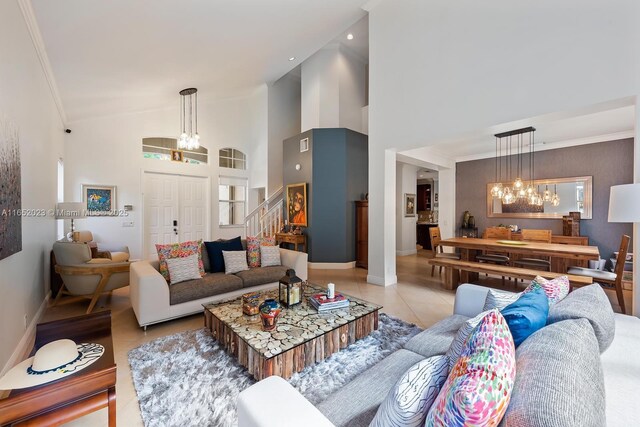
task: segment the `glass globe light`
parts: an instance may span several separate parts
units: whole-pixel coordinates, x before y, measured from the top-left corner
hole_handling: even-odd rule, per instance
[[[491,193],[492,197],[496,198],[499,197],[501,192],[502,186],[500,183],[496,183],[492,186]]]
[[[535,192],[535,191],[534,187],[530,184],[529,184],[526,189],[526,192],[529,197],[533,195]]]
[[[556,207],[559,206],[560,202],[560,199],[558,195],[556,194],[554,194],[551,199],[551,202],[552,206]]]
[[[513,185],[514,189],[518,190],[524,186],[522,179],[518,177],[514,182]]]
[[[547,186],[543,194],[543,199],[546,203],[547,202],[551,201],[551,194]]]

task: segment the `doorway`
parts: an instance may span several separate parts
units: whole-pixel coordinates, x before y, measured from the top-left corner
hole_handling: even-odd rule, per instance
[[[204,177],[145,172],[143,176],[144,223],[143,232],[143,255],[145,259],[157,259],[156,244],[167,244],[208,238],[210,234],[210,224],[209,179]]]

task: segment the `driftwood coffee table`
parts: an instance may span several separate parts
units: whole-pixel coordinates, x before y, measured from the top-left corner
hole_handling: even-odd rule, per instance
[[[274,331],[268,332],[263,331],[259,315],[247,316],[242,313],[241,298],[224,302],[204,305],[205,325],[216,339],[258,380],[274,375],[288,379],[295,373],[326,358],[378,329],[378,310],[383,307],[347,295],[350,302],[349,308],[334,310],[320,314],[308,302],[308,297],[313,294],[325,292],[325,289],[312,285],[307,285],[304,290],[304,299],[302,303],[290,308],[283,308]],[[269,298],[277,299],[278,289],[262,292],[262,300]]]

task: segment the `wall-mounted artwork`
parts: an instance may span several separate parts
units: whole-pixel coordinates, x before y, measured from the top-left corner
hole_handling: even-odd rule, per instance
[[[180,162],[184,162],[184,158],[183,151],[179,150],[171,150],[171,160],[173,161]]]
[[[106,216],[113,215],[117,208],[116,201],[116,186],[109,186],[82,184],[82,190],[83,202],[85,206],[87,216]]]
[[[416,215],[416,196],[415,194],[405,193],[404,196],[404,216],[407,217],[412,217]]]
[[[0,116],[0,259],[3,259],[22,250],[22,238],[21,193],[21,162],[20,157],[19,134],[17,126],[6,117]]]
[[[298,184],[287,185],[286,189],[287,211],[287,220],[290,225],[304,226],[308,226],[307,217],[307,193],[306,189],[307,185],[306,183],[300,183]]]

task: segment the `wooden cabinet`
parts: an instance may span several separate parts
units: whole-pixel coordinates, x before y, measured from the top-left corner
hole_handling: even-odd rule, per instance
[[[368,201],[356,201],[356,256],[356,267],[368,268]]]
[[[417,211],[428,211],[432,210],[432,188],[431,184],[421,184],[417,186]]]

